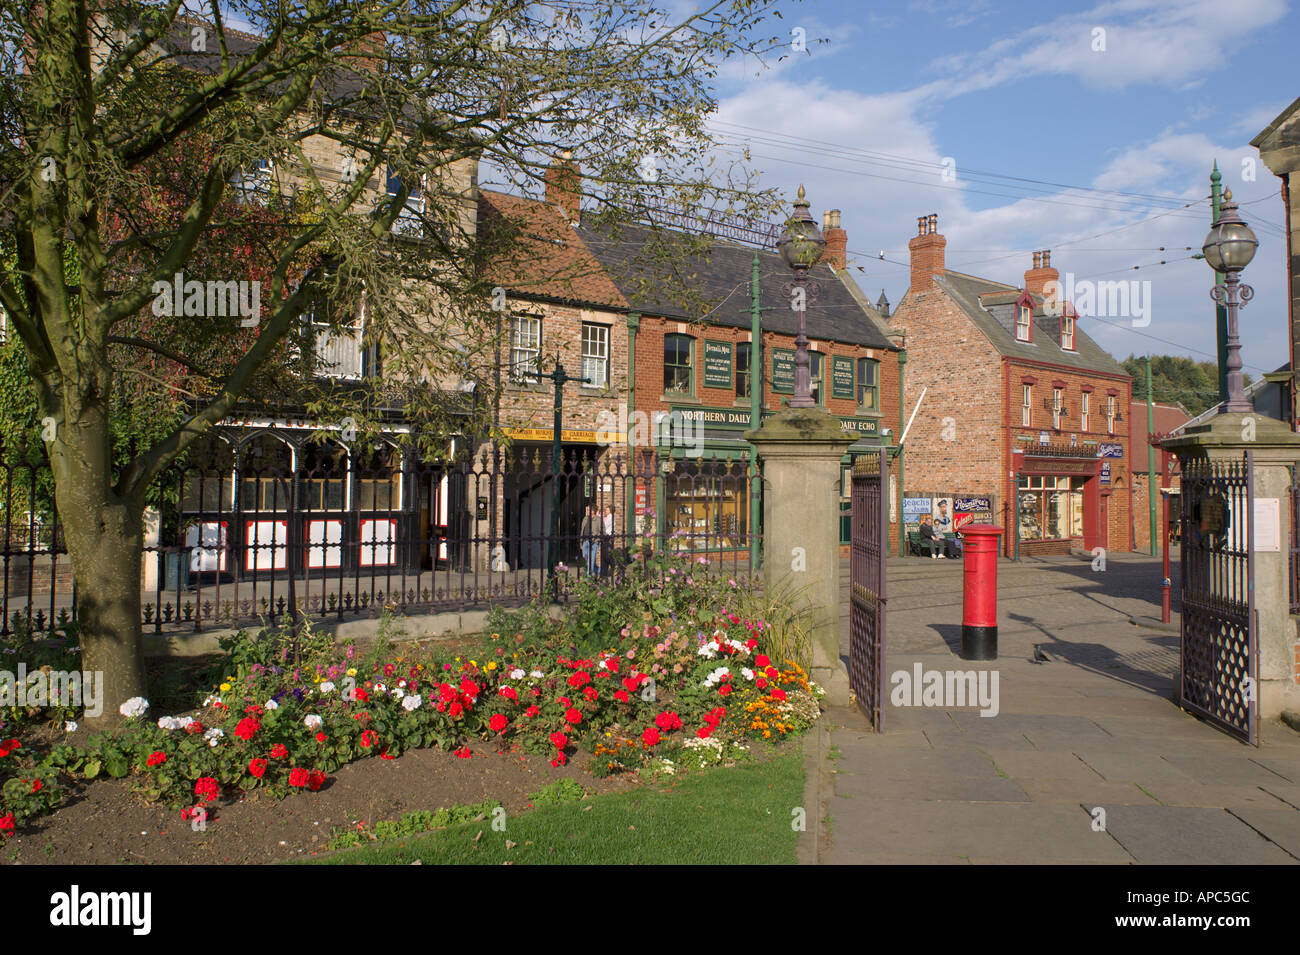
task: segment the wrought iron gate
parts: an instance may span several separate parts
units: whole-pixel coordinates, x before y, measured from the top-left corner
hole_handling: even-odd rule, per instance
[[[855,461],[852,477],[852,524],[850,592],[850,683],[858,704],[878,732],[883,727],[885,678],[886,566],[888,523],[886,517],[887,450],[882,448],[878,454],[863,455]]]
[[[1232,735],[1258,746],[1257,623],[1254,604],[1253,454],[1246,452],[1243,461],[1214,462],[1199,458],[1183,464],[1181,504],[1182,534],[1181,568],[1182,594],[1180,669],[1180,706]]]

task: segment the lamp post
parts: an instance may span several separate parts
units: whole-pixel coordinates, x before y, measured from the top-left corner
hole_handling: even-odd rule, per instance
[[[795,274],[794,280],[783,285],[783,291],[790,297],[791,307],[799,316],[794,363],[795,367],[794,395],[787,404],[793,408],[815,408],[816,402],[811,398],[808,344],[806,333],[806,307],[809,301],[815,301],[820,290],[817,282],[810,282],[807,277],[808,270],[819,262],[826,243],[816,223],[808,213],[809,203],[805,197],[804,187],[800,185],[794,206],[795,212],[788,221],[777,248],[784,262]]]
[[[553,380],[555,392],[553,410],[552,488],[549,519],[550,529],[547,550],[548,583],[553,597],[558,597],[557,581],[555,576],[558,529],[558,499],[560,490],[562,443],[562,417],[563,385],[569,382],[589,383],[591,379],[567,375],[558,353],[554,372],[535,376]]]
[[[1215,302],[1227,308],[1227,399],[1225,410],[1230,413],[1250,413],[1254,408],[1243,392],[1242,363],[1238,333],[1238,307],[1243,306],[1253,298],[1253,288],[1239,281],[1239,274],[1252,260],[1258,245],[1255,235],[1239,215],[1230,190],[1225,190],[1219,215],[1206,238],[1202,250],[1207,262],[1224,277],[1224,283],[1213,288],[1210,293]]]

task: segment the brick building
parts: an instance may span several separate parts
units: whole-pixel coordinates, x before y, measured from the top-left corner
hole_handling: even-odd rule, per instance
[[[678,476],[683,498],[661,485],[658,501],[638,487],[637,511],[663,515],[662,534],[677,535],[681,546],[700,546],[704,540],[692,541],[695,529],[704,528],[720,548],[739,541],[760,518],[752,482],[696,487],[700,459],[731,461],[741,476],[752,449],[743,435],[759,417],[779,409],[794,391],[794,342],[798,320],[785,285],[793,276],[774,248],[775,231],[732,232],[731,240],[711,240],[707,249],[672,254],[669,269],[640,254],[652,241],[647,230],[629,227],[614,235],[596,228],[579,232],[629,301],[630,407],[639,420],[652,422],[641,459]],[[858,438],[843,458],[846,477],[841,482],[841,542],[848,545],[848,470],[855,455],[891,442],[898,422],[898,347],[890,341],[884,320],[848,275],[845,259],[847,237],[836,209],[824,213],[827,250],[809,276],[818,288],[807,309],[812,394],[819,407],[840,419],[842,429]],[[754,307],[761,313],[760,342],[753,341]]]
[[[1130,416],[1132,439],[1129,451],[1131,471],[1133,479],[1133,533],[1135,550],[1150,552],[1150,512],[1147,494],[1149,463],[1148,459],[1149,437],[1147,427],[1147,408],[1145,400],[1134,400],[1131,404]],[[1179,521],[1180,481],[1177,458],[1174,454],[1157,446],[1152,448],[1157,500],[1157,534],[1163,534],[1166,527],[1172,535],[1177,533]],[[1182,405],[1152,402],[1153,433],[1157,440],[1173,432],[1191,419]],[[1160,497],[1162,488],[1169,492],[1163,504]],[[1158,535],[1156,553],[1160,553],[1161,540]]]
[[[910,287],[890,319],[890,328],[904,335],[908,358],[904,397],[908,414],[921,402],[905,444],[907,459],[904,519],[909,522],[945,501],[956,524],[968,520],[1001,524],[1005,554],[1063,553],[1074,547],[1131,550],[1129,445],[1130,375],[1080,329],[1072,305],[1056,301],[1057,277],[1048,252],[1037,252],[1020,288],[945,269],[945,237],[938,232],[936,215],[918,218],[918,234],[910,240]]]

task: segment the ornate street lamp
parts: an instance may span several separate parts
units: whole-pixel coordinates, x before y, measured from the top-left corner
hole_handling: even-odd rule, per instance
[[[1232,201],[1231,190],[1226,190],[1220,213],[1207,236],[1202,248],[1206,261],[1218,272],[1225,276],[1225,284],[1213,287],[1211,295],[1217,303],[1226,307],[1227,329],[1227,385],[1228,397],[1225,410],[1231,413],[1248,413],[1254,410],[1251,402],[1244,394],[1237,319],[1238,308],[1250,301],[1254,293],[1251,286],[1239,282],[1239,274],[1252,260],[1258,245],[1257,237],[1237,213],[1238,206]]]
[[[783,260],[795,273],[794,280],[783,285],[783,291],[790,299],[792,309],[798,312],[799,321],[796,339],[794,396],[788,402],[789,407],[807,408],[817,406],[811,396],[808,345],[806,334],[806,305],[816,301],[820,288],[816,282],[810,282],[807,277],[808,270],[819,262],[826,243],[816,223],[808,213],[809,203],[806,199],[804,187],[800,185],[794,206],[795,210],[777,244],[777,248]]]

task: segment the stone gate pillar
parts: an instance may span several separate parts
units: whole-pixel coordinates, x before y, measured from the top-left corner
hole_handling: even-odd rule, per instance
[[[1290,615],[1289,564],[1291,467],[1300,461],[1300,437],[1280,420],[1251,413],[1222,413],[1160,444],[1165,449],[1175,452],[1181,464],[1194,457],[1205,457],[1212,461],[1242,461],[1245,451],[1253,452],[1253,486],[1255,502],[1277,500],[1276,550],[1261,550],[1268,529],[1256,525],[1254,556],[1254,604],[1258,621],[1258,695],[1260,719],[1278,719],[1283,709],[1300,709],[1300,688],[1295,681],[1296,625]],[[1256,514],[1269,512],[1257,504]]]
[[[839,642],[841,583],[839,537],[841,458],[855,437],[844,433],[838,419],[818,409],[788,408],[764,420],[761,426],[744,434],[755,445],[762,464],[763,498],[763,584],[769,593],[788,585],[803,607],[812,639],[812,679],[825,688],[829,705],[849,705],[849,675],[840,657]]]

